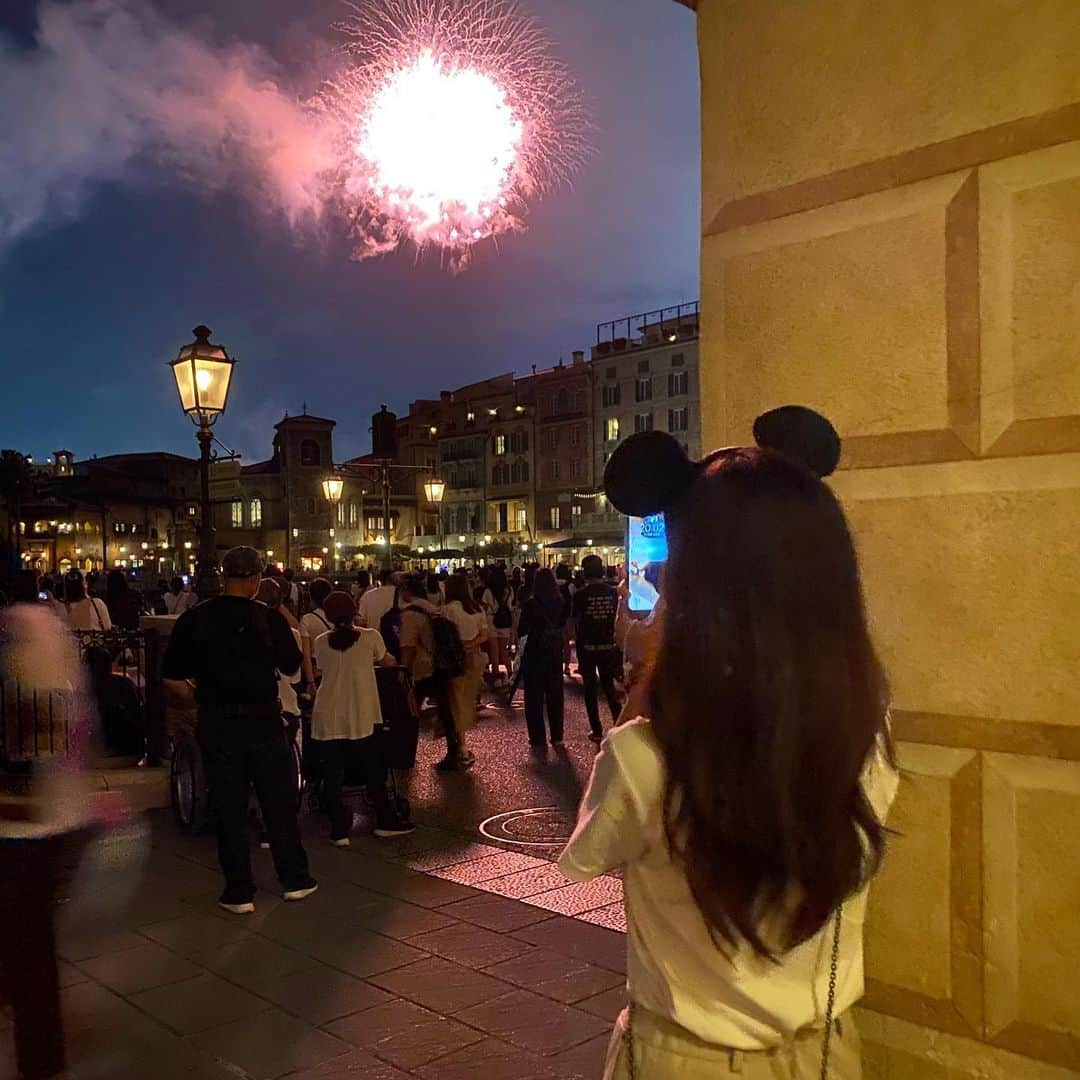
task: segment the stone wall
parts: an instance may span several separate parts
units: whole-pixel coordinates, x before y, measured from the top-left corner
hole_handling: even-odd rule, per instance
[[[702,404],[706,447],[747,440],[755,414],[790,400],[817,406],[836,421],[846,442],[844,467],[834,481],[856,530],[875,635],[891,672],[904,781],[891,823],[900,832],[872,899],[867,938],[867,994],[861,1014],[869,1078],[1021,1077],[1056,1080],[1080,1074],[1080,570],[1080,9],[1073,0],[699,0],[698,9],[703,91]]]

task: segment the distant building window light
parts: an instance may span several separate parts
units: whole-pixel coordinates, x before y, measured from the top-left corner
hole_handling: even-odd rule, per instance
[[[252,527],[262,527],[262,501],[258,498],[253,498],[250,503],[250,515]]]
[[[617,441],[620,436],[620,425],[619,418],[615,417],[610,417],[606,419],[605,428],[605,439],[610,442]]]
[[[231,527],[238,528],[243,526],[243,502],[240,500],[234,500],[231,504]]]

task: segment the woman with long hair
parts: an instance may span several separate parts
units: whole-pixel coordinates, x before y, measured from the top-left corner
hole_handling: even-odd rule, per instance
[[[449,686],[450,703],[458,744],[457,750],[459,763],[466,768],[475,762],[474,755],[466,748],[465,733],[475,725],[478,702],[485,663],[484,647],[488,639],[487,621],[484,614],[475,604],[470,593],[467,575],[456,572],[445,581],[446,601],[441,613],[457,627],[465,652],[465,668],[463,674],[450,679]]]
[[[330,842],[339,847],[349,846],[352,814],[342,797],[346,759],[351,751],[360,755],[369,797],[376,811],[375,836],[390,837],[414,832],[412,823],[400,817],[387,792],[387,768],[374,730],[383,722],[374,665],[392,666],[394,662],[377,630],[355,627],[356,605],[348,591],[332,591],[321,598],[320,608],[332,627],[315,638],[310,654],[321,677],[312,712],[311,737],[320,749],[323,767],[324,799],[330,818]]]
[[[497,685],[511,672],[510,647],[513,630],[513,597],[505,572],[500,565],[490,568],[486,578],[486,585],[481,601],[488,623],[488,651],[492,675]]]
[[[108,630],[112,628],[112,622],[108,608],[104,601],[88,594],[84,576],[79,570],[73,569],[66,573],[63,580],[64,594],[63,608],[60,613],[66,624],[71,630]]]
[[[125,571],[117,567],[108,572],[106,579],[106,590],[105,601],[113,626],[136,631],[139,626],[139,618],[143,611],[143,606],[138,594],[131,588]]]
[[[629,933],[629,1004],[616,1024],[604,1077],[716,1077],[737,1066],[744,1078],[860,1077],[859,1039],[848,1010],[863,993],[862,934],[868,887],[885,854],[885,817],[897,788],[897,774],[887,720],[887,684],[868,631],[854,546],[840,504],[821,478],[834,468],[840,442],[823,417],[791,408],[758,419],[759,448],[722,451],[694,466],[670,436],[633,436],[613,457],[604,478],[611,503],[630,515],[665,513],[669,543],[659,652],[643,683],[638,716],[610,732],[598,757],[573,837],[559,861],[567,876],[582,881],[623,865]]]
[[[563,744],[564,699],[562,673],[563,631],[567,617],[567,605],[559,590],[555,577],[550,569],[541,569],[535,574],[531,596],[524,602],[519,627],[520,636],[525,640],[523,661],[524,699],[526,722],[530,745],[538,749],[546,746],[544,712],[546,707],[551,744],[558,747]]]

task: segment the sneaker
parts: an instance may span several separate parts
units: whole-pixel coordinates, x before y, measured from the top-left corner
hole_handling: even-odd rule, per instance
[[[341,848],[350,847],[350,838],[346,836],[339,838],[331,838],[331,844],[336,847]]]
[[[238,900],[234,893],[231,897],[227,892],[221,895],[218,902],[219,907],[234,914],[249,914],[254,912],[255,908],[254,902],[250,899],[244,900]]]
[[[282,895],[284,901],[299,901],[304,899],[313,893],[318,889],[318,883],[310,877],[306,882],[295,887],[285,890]]]
[[[603,733],[601,732],[591,731],[588,737],[592,742],[598,743],[602,742],[603,738]]]
[[[383,838],[389,838],[411,834],[417,828],[409,821],[398,818],[389,821],[382,824],[377,824],[373,832],[376,837]]]
[[[469,751],[465,751],[460,755],[458,760],[460,767],[467,769],[475,765],[476,759],[473,753]]]
[[[264,832],[259,836],[258,847],[263,850],[270,850],[270,845],[269,838],[265,832]]]

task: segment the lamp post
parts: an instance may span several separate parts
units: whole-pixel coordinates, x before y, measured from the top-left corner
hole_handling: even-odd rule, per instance
[[[210,343],[210,329],[202,324],[193,329],[196,341],[181,348],[177,358],[171,364],[183,411],[197,426],[196,435],[200,449],[200,488],[201,516],[196,594],[202,599],[220,593],[221,581],[218,571],[209,487],[209,479],[213,425],[226,408],[234,361],[222,346]]]
[[[435,507],[437,518],[437,534],[439,542],[439,550],[443,550],[441,509],[441,505],[445,492],[446,483],[437,477],[433,477],[423,484],[426,499]]]
[[[332,474],[324,479],[321,484],[324,497],[330,506],[330,518],[329,535],[332,543],[335,535],[334,522],[336,509],[342,497],[344,480],[340,475]],[[335,562],[334,569],[337,570],[335,554]],[[342,545],[336,544],[337,549]]]

